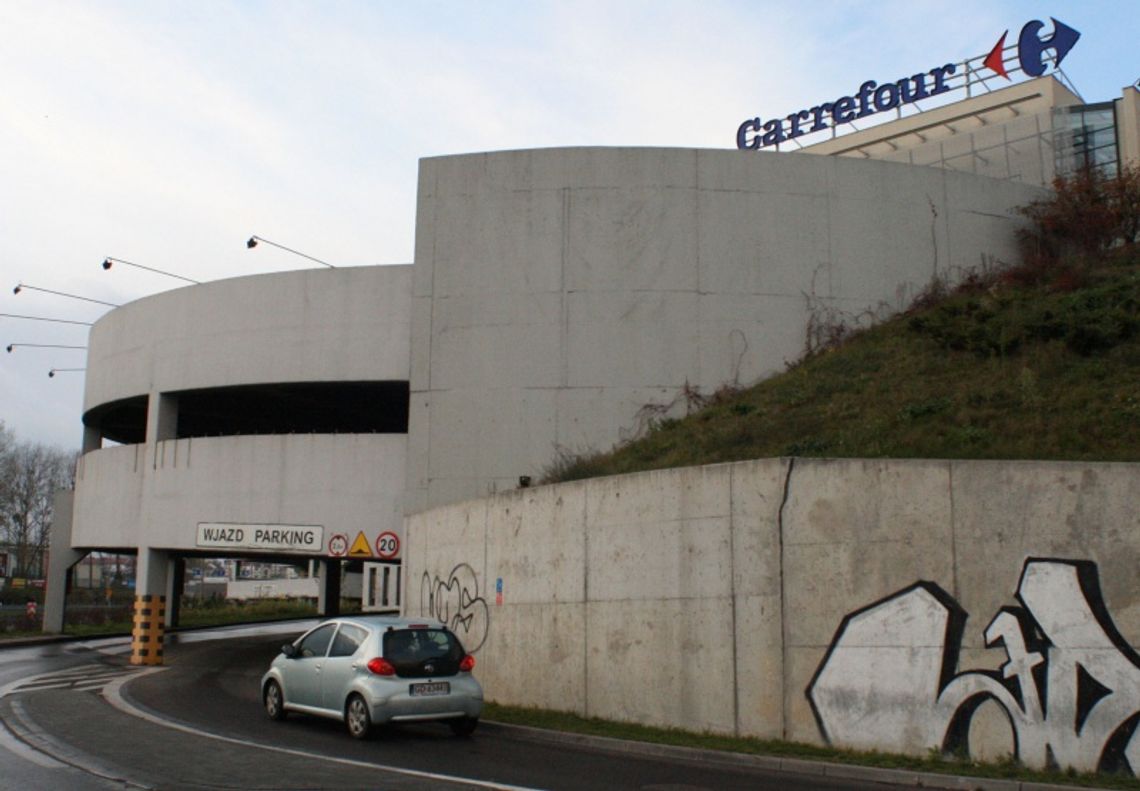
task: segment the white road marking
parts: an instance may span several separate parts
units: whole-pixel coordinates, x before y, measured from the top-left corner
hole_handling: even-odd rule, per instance
[[[44,678],[26,683],[22,686],[22,690],[40,685],[60,683],[65,684],[87,682],[101,680],[109,680],[125,672],[124,668],[107,669],[103,666],[88,666],[77,671],[70,671],[50,674]],[[96,671],[96,667],[101,668]]]
[[[116,678],[137,674],[137,668],[133,666],[111,667],[100,664],[91,664],[65,670],[45,673],[18,679],[0,688],[0,698],[16,692],[28,692],[59,689],[74,689],[80,691],[87,691],[99,688]]]
[[[80,692],[101,690],[100,689],[107,684],[107,679],[88,682],[77,682],[72,684],[69,688]]]
[[[127,681],[167,668],[153,667],[138,673],[110,682],[103,690],[103,697],[115,708],[125,713],[142,719],[153,724],[187,733],[228,743],[311,759],[368,769],[375,769],[413,778],[473,786],[498,791],[542,791],[539,789],[388,766],[382,764],[328,756],[323,754],[232,738],[161,718],[136,707],[124,698],[120,689]]]
[[[110,638],[94,638],[85,641],[68,644],[65,650],[72,654],[86,651],[91,651],[110,656],[129,654],[131,649],[131,639],[127,637],[114,637]]]

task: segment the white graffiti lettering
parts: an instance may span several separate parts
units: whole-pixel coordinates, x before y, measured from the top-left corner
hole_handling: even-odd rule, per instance
[[[1097,568],[1093,562],[1030,558],[1025,562],[1016,595],[1021,606],[1002,608],[983,632],[987,647],[1004,649],[1005,661],[997,671],[977,670],[958,672],[958,657],[967,614],[935,583],[920,582],[845,618],[806,692],[824,738],[834,745],[864,749],[970,751],[969,732],[972,715],[985,701],[994,701],[1004,709],[1012,729],[1015,756],[1027,766],[1069,768],[1081,771],[1140,771],[1140,657],[1118,632],[1101,598]]]

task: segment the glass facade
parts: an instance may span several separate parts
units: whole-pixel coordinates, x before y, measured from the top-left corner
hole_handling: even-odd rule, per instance
[[[1053,125],[1055,138],[1056,175],[1061,176],[1070,174],[1084,167],[1096,168],[1104,175],[1111,178],[1118,174],[1119,164],[1119,150],[1117,138],[1117,128],[1113,102],[1101,103],[1058,108],[1053,111]]]

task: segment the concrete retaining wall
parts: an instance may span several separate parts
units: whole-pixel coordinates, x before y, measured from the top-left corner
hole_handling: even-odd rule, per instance
[[[719,150],[573,148],[486,153],[421,160],[411,315],[411,393],[405,514],[514,487],[520,475],[539,476],[560,447],[574,452],[608,448],[643,427],[645,417],[680,414],[694,388],[707,395],[727,383],[748,383],[771,374],[802,355],[808,323],[833,314],[855,323],[868,312],[901,310],[936,276],[952,279],[989,261],[1016,261],[1015,231],[1025,222],[1014,209],[1047,194],[1041,188],[940,169],[850,158]]]
[[[1140,737],[1129,744],[1140,710],[1140,644],[1140,515],[1135,508],[1140,465],[1027,462],[773,459],[648,473],[508,492],[410,516],[407,522],[407,612],[447,618],[480,660],[478,672],[492,700],[657,725],[923,754],[932,747],[965,747],[981,758],[1018,750],[1024,761],[1044,764],[1047,750],[1078,769],[1140,764]]]

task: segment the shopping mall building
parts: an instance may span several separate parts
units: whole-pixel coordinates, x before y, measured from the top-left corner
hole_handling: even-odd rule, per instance
[[[725,132],[726,150],[567,147],[425,158],[420,164],[413,264],[293,271],[191,285],[136,301],[107,313],[90,331],[82,452],[71,502],[61,503],[54,532],[45,629],[60,629],[68,566],[90,551],[138,552],[137,592],[142,610],[166,601],[165,622],[173,621],[187,557],[221,557],[314,562],[323,569],[366,560],[365,605],[371,609],[399,608],[405,515],[536,481],[564,455],[606,449],[725,385],[751,384],[801,357],[819,318],[882,315],[905,307],[929,282],[1016,259],[1017,208],[1045,195],[1050,180],[1089,163],[1110,172],[1140,160],[1140,93],[1134,85],[1109,102],[1085,103],[1055,67],[1049,50],[1024,75],[1016,43],[993,56],[931,67],[911,78],[849,85],[841,97],[769,120],[756,116]],[[135,662],[161,661],[161,617],[149,633],[136,626]],[[321,610],[335,610],[340,574],[325,572]]]

